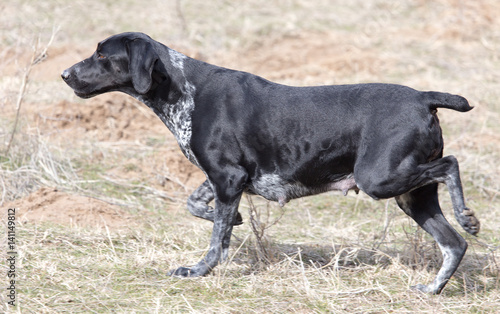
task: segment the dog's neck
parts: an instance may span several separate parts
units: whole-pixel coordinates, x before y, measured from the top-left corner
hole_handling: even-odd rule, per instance
[[[162,71],[153,71],[153,85],[150,91],[144,95],[132,94],[132,96],[144,103],[153,110],[156,114],[174,135],[181,149],[188,159],[196,163],[190,147],[190,143],[192,132],[191,115],[195,105],[195,96],[196,88],[188,79],[185,72],[185,61],[191,59],[175,50],[169,49],[168,60],[160,60],[155,67],[164,68]],[[154,73],[168,73],[168,77],[160,77]]]

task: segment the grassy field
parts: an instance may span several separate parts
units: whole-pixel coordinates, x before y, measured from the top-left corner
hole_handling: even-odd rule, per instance
[[[16,208],[16,307],[8,306],[8,240],[1,236],[0,288],[0,311],[27,313],[92,312],[148,313],[188,312],[199,313],[316,313],[336,312],[360,313],[405,312],[496,313],[500,311],[500,162],[500,17],[500,2],[493,0],[384,1],[380,0],[328,1],[285,0],[211,1],[191,0],[111,1],[26,0],[0,3],[0,206],[3,235],[8,231],[8,208]],[[483,225],[478,237],[467,236],[454,219],[446,187],[440,187],[440,201],[446,215],[470,245],[461,266],[439,297],[409,291],[409,286],[432,281],[443,259],[436,244],[390,200],[374,201],[365,195],[331,193],[295,200],[282,208],[257,197],[244,197],[240,208],[245,224],[235,228],[229,260],[207,277],[192,279],[170,278],[165,272],[178,266],[195,264],[207,251],[212,224],[190,216],[185,207],[186,198],[203,179],[203,174],[185,160],[165,126],[145,106],[122,94],[108,94],[88,100],[78,99],[59,77],[62,70],[93,53],[98,41],[122,31],[141,31],[188,55],[222,66],[247,71],[280,83],[300,85],[388,82],[406,85],[422,90],[435,90],[464,95],[475,108],[466,114],[442,109],[439,114],[445,140],[445,155],[455,155],[459,161],[467,202]]]

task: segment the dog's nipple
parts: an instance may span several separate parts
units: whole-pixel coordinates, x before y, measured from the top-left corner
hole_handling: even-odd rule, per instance
[[[280,207],[284,207],[287,202],[285,198],[280,197],[278,200],[278,202],[280,206]]]

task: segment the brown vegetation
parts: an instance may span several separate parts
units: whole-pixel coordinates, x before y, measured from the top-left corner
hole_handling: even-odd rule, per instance
[[[0,111],[0,210],[4,227],[8,208],[17,207],[18,279],[18,309],[22,312],[260,312],[495,312],[500,310],[499,272],[500,180],[500,88],[500,4],[493,0],[468,2],[451,0],[393,2],[378,0],[344,2],[291,0],[273,3],[257,0],[241,2],[173,1],[75,1],[48,1],[9,2],[0,5]],[[408,85],[421,90],[440,90],[465,96],[476,109],[464,114],[442,109],[439,113],[445,137],[445,154],[454,154],[460,163],[467,201],[483,224],[479,238],[466,237],[471,246],[461,266],[441,296],[427,296],[408,291],[411,285],[432,280],[442,259],[433,241],[400,211],[393,200],[374,202],[363,194],[343,196],[333,193],[293,201],[286,206],[284,215],[278,206],[254,197],[240,206],[246,223],[235,229],[230,260],[208,277],[188,280],[166,277],[167,270],[196,262],[207,247],[212,224],[190,216],[184,207],[187,196],[203,179],[203,174],[186,160],[166,128],[147,107],[122,94],[108,94],[88,100],[79,100],[59,78],[62,70],[92,53],[97,42],[114,33],[140,30],[184,53],[217,65],[248,71],[282,83],[298,85],[388,82]],[[441,205],[456,229],[447,190],[441,189]],[[11,311],[4,294],[0,293],[0,303]],[[6,277],[0,276],[0,286],[7,283]],[[55,26],[58,31],[48,47]]]

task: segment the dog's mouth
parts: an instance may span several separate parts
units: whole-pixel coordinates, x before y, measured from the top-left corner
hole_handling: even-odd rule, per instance
[[[99,95],[105,92],[105,90],[94,90],[96,89],[90,87],[91,85],[83,81],[82,80],[79,84],[78,89],[72,87],[73,90],[76,95],[81,98],[86,99]]]
[[[91,93],[89,94],[76,91],[73,92],[79,97],[85,99],[87,99],[97,95],[98,94]]]
[[[111,91],[115,91],[115,89],[103,88],[99,89],[93,90],[83,92],[85,91],[77,90],[73,89],[75,94],[79,97],[85,99],[91,98]]]
[[[88,91],[90,86],[90,84],[86,82],[68,74],[66,74],[68,76],[64,76],[66,71],[64,71],[63,74],[63,79],[66,84],[73,89],[74,93],[79,97],[85,99],[90,98],[99,94],[94,91]]]

